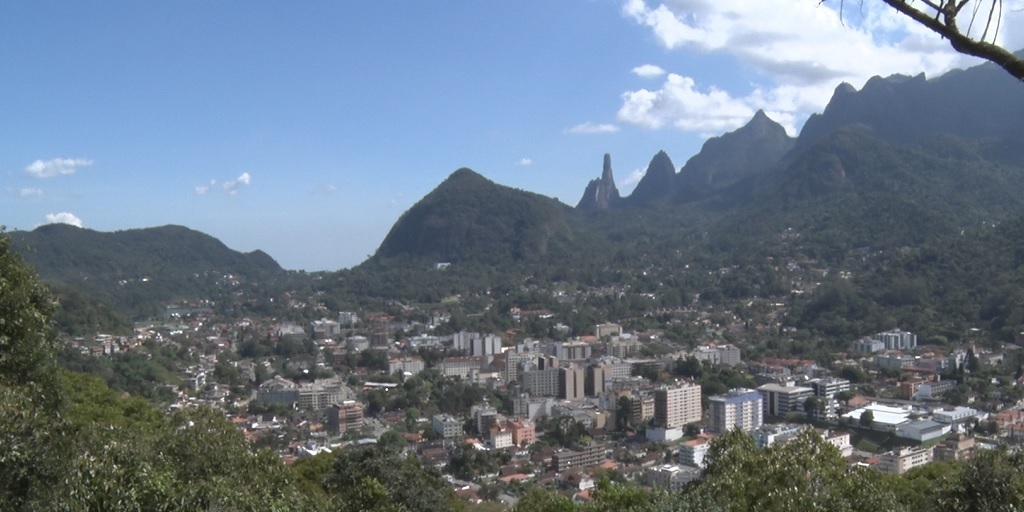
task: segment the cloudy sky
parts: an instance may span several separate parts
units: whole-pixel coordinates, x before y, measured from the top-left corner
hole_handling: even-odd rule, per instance
[[[104,231],[179,224],[211,234],[237,250],[263,249],[288,269],[329,270],[356,265],[373,252],[399,216],[458,167],[468,167],[501,184],[545,194],[574,206],[589,179],[600,176],[603,153],[609,153],[621,190],[629,192],[656,151],[665,150],[680,168],[707,138],[741,127],[760,108],[796,135],[809,114],[823,109],[835,87],[845,80],[859,89],[871,75],[939,73],[977,63],[953,53],[944,41],[909,24],[877,0],[840,4],[815,0],[558,0],[417,2],[391,1],[48,2],[44,1],[0,3],[0,177],[0,224],[23,231],[56,221]],[[1024,48],[1024,9],[1009,1],[999,41],[1010,48]]]

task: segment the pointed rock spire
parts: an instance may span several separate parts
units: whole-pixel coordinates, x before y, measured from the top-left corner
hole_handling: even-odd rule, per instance
[[[588,184],[583,196],[576,207],[583,210],[608,209],[613,207],[620,201],[620,196],[615,183],[612,170],[610,154],[605,153],[604,158],[602,174],[600,179],[591,180]]]

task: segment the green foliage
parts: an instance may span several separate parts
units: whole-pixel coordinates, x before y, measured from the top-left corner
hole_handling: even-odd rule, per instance
[[[1019,453],[1010,454],[1002,450],[981,450],[975,458],[959,466],[952,478],[946,479],[948,485],[939,486],[936,509],[940,511],[975,512],[990,511],[1005,512],[1024,509],[1024,456]]]
[[[50,322],[53,309],[51,296],[30,267],[24,264],[19,256],[11,247],[10,238],[0,232],[0,385],[18,387],[31,392],[47,403],[55,403],[58,398],[55,394],[57,389],[54,358],[55,342]]]
[[[705,475],[689,492],[718,504],[725,510],[744,511],[754,509],[772,511],[840,511],[899,510],[899,504],[880,473],[849,468],[836,448],[811,432],[803,432],[790,442],[763,449],[757,448],[751,437],[739,431],[731,431],[714,440],[706,460],[707,467]]]
[[[244,254],[233,251],[213,237],[179,226],[170,226],[105,233],[64,225],[43,225],[30,232],[12,233],[14,248],[48,282],[61,284],[61,297],[70,299],[69,309],[63,314],[70,329],[79,330],[109,323],[116,325],[121,320],[101,306],[93,306],[64,291],[70,288],[82,292],[131,318],[158,316],[165,304],[182,299],[212,299],[225,308],[235,303],[232,294],[241,284],[223,278],[228,274],[234,275],[239,282],[259,279],[261,287],[273,287],[276,281],[287,280],[288,276],[273,259],[260,251]],[[85,311],[70,310],[70,307],[86,307]]]
[[[365,505],[374,507],[366,510],[379,510],[415,512],[428,512],[461,509],[461,503],[437,470],[423,466],[413,458],[402,458],[390,450],[375,445],[345,449],[337,455],[329,472],[323,480],[324,489],[332,498],[333,508],[341,510],[361,510]]]

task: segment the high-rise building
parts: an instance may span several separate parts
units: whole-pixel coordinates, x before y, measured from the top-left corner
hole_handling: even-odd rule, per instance
[[[596,396],[605,392],[605,380],[607,379],[606,368],[604,365],[591,365],[586,368],[584,388],[585,396]]]
[[[453,348],[457,350],[461,350],[472,356],[481,356],[499,354],[502,350],[502,343],[500,337],[492,334],[482,335],[476,332],[461,331],[453,335]]]
[[[646,421],[654,418],[655,412],[655,404],[654,397],[650,395],[634,395],[631,399],[631,422],[635,425],[639,425]]]
[[[764,416],[784,417],[791,412],[805,413],[804,404],[806,400],[812,396],[813,392],[812,388],[795,386],[791,381],[783,385],[771,383],[760,386],[757,390],[763,395],[763,410]]]
[[[709,431],[716,433],[722,433],[735,428],[745,431],[755,430],[763,424],[763,415],[762,394],[755,390],[736,388],[723,395],[709,397]]]
[[[555,345],[554,355],[561,360],[568,361],[582,361],[590,358],[592,351],[590,344],[579,341],[574,342],[566,342]]]
[[[539,396],[554,397],[559,396],[560,392],[561,373],[559,368],[549,368],[551,369],[535,370],[526,371],[522,373],[523,390],[534,396]]]
[[[533,353],[522,353],[508,351],[506,355],[504,375],[505,382],[509,384],[519,382],[521,376],[523,364],[537,359],[537,354]]]
[[[916,348],[917,344],[917,336],[909,332],[896,329],[879,333],[875,335],[874,339],[881,341],[887,350],[907,350]]]
[[[691,423],[699,422],[702,418],[701,403],[701,389],[699,385],[691,382],[670,386],[664,386],[654,391],[655,410],[655,423],[660,427],[667,429],[680,428]]]
[[[559,369],[559,398],[575,401],[582,400],[585,396],[585,373],[583,368],[574,365],[569,367]]]
[[[338,435],[345,432],[358,429],[363,426],[363,416],[364,412],[363,405],[358,402],[350,400],[334,404],[327,410],[327,420],[328,432],[332,435]]]

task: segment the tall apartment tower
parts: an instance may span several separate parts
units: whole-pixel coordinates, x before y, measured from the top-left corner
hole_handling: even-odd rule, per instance
[[[745,431],[751,431],[760,427],[763,423],[763,398],[760,392],[755,390],[738,388],[729,391],[727,394],[714,396],[709,398],[709,431],[715,433],[722,433],[735,428]]]
[[[559,387],[559,398],[573,401],[585,399],[585,373],[583,368],[573,365],[567,368],[561,368],[557,370],[560,372]]]
[[[701,402],[701,389],[699,385],[691,382],[670,386],[664,386],[655,390],[654,396],[655,402],[655,423],[659,426],[667,429],[680,428],[688,424],[700,421],[702,417]]]
[[[606,367],[603,365],[589,365],[585,371],[585,392],[586,396],[596,396],[605,392],[605,382],[607,378]]]

